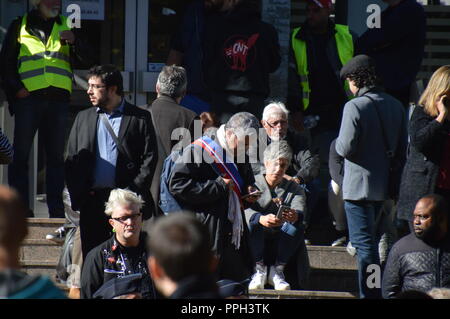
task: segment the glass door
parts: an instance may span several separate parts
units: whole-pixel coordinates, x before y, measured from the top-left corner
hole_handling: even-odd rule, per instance
[[[86,0],[82,1],[70,0],[61,0],[62,14],[69,16],[74,12],[68,7],[75,4],[80,8],[81,16],[79,33],[92,49],[94,64],[114,64],[121,70],[124,80],[124,88],[126,101],[140,106],[147,102],[147,90],[143,82],[147,71],[148,53],[148,24],[149,0]],[[45,160],[45,155],[39,144],[37,134],[30,158],[30,207],[35,210],[36,217],[48,217],[36,215],[40,208],[36,209],[40,204],[36,200],[36,194],[45,193],[43,174]],[[71,99],[70,112],[67,120],[66,141],[72,124],[78,112],[91,106],[86,92],[87,86],[86,74],[89,68],[74,64],[74,71],[75,83]],[[0,47],[10,23],[18,16],[22,16],[32,8],[28,0],[0,0]],[[7,104],[3,93],[0,89],[0,125],[12,143],[14,122],[7,110]],[[7,167],[3,165],[0,169],[0,180],[1,184],[7,184]]]

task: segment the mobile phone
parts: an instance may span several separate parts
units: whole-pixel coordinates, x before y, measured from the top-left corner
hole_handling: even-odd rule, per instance
[[[241,198],[243,199],[254,196],[258,196],[262,195],[262,192],[258,190],[258,191],[253,192],[242,196]]]
[[[283,219],[283,212],[290,210],[290,207],[285,205],[280,205],[278,209],[278,211],[276,215],[277,218],[279,219]]]

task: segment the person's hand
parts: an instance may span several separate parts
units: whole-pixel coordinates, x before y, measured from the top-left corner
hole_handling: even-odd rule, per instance
[[[61,43],[65,44],[69,43],[70,44],[74,44],[75,40],[75,36],[73,32],[69,30],[65,30],[60,32],[60,37]]]
[[[267,215],[262,215],[259,220],[259,223],[263,226],[269,228],[278,227],[282,225],[282,220],[277,218],[274,214],[269,214]]]
[[[20,89],[16,94],[16,97],[20,99],[28,97],[30,94],[30,92],[25,88]]]
[[[252,204],[257,201],[260,197],[262,195],[258,194],[256,194],[244,198],[245,201],[251,204]],[[248,195],[249,194],[259,191],[258,190],[256,187],[252,186],[248,186],[247,191],[248,191]]]
[[[295,223],[298,219],[298,215],[295,210],[291,209],[290,209],[283,212],[283,220],[291,223]]]
[[[442,95],[437,103],[437,108],[439,113],[437,118],[435,119],[439,122],[442,123],[448,116],[448,108],[445,103],[450,103],[448,102],[450,98],[446,95]]]

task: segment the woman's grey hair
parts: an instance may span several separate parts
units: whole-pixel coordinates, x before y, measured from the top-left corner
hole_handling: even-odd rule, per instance
[[[181,97],[185,92],[187,88],[187,76],[184,67],[172,65],[174,66],[164,66],[158,77],[157,84],[158,90],[160,95],[164,95],[175,99]]]
[[[139,212],[144,204],[145,203],[141,196],[136,194],[137,193],[124,189],[118,189],[111,190],[108,200],[105,204],[105,215],[111,216],[115,208],[120,205],[124,206],[129,205],[134,206]]]
[[[274,102],[271,102],[264,108],[263,113],[262,120],[267,121],[273,114],[280,113],[285,114],[287,120],[288,119],[289,113],[289,112],[283,102],[272,101]]]
[[[279,159],[287,159],[289,163],[290,164],[292,157],[292,152],[291,148],[287,142],[283,140],[279,141],[275,141],[269,144],[264,151],[264,161],[267,162],[271,162],[275,161]]]
[[[249,136],[254,134],[258,134],[258,129],[259,131],[260,125],[259,121],[253,114],[246,112],[239,112],[231,117],[228,121],[225,126],[225,130],[231,130],[239,139],[245,136]]]

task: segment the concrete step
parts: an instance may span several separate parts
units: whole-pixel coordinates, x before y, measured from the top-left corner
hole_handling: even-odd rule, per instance
[[[310,272],[309,278],[309,282],[307,287],[309,290],[326,291],[339,291],[354,292],[358,291],[358,287],[357,276],[358,278],[357,270],[346,270],[324,269],[316,269],[312,268]]]
[[[307,246],[311,270],[307,290],[335,292],[349,292],[358,291],[357,280],[357,262],[355,257],[350,256],[347,252],[345,247],[315,246]],[[44,239],[46,234],[52,232],[57,228],[63,225],[65,221],[64,219],[43,219],[33,218],[28,220],[30,230],[29,235],[25,241],[21,251],[20,259],[24,262],[24,270],[31,274],[36,274],[41,273],[54,276],[57,262],[61,252],[61,246],[50,241]]]
[[[27,239],[45,239],[46,234],[53,232],[58,228],[64,225],[66,219],[62,218],[57,218],[53,219],[47,218],[28,218],[28,234]]]
[[[31,275],[45,275],[49,276],[52,280],[55,280],[57,261],[51,260],[21,260],[20,262],[21,266],[21,270]]]
[[[55,243],[51,241],[44,239],[26,239],[23,244],[20,253],[20,260],[46,260],[58,262],[61,252],[61,245]]]
[[[311,270],[309,280],[308,289],[320,291],[348,291],[346,292],[358,291],[357,274],[357,259],[348,254],[345,247],[317,246],[307,246]]]
[[[278,291],[270,289],[266,289],[262,290],[250,290],[249,293],[250,299],[354,299],[358,297],[355,294],[347,292],[327,291],[316,291],[300,290],[296,290]]]
[[[347,252],[345,247],[318,246],[307,246],[308,254],[311,267],[315,269],[323,269],[346,270],[357,270],[357,262],[356,257],[353,257]]]

